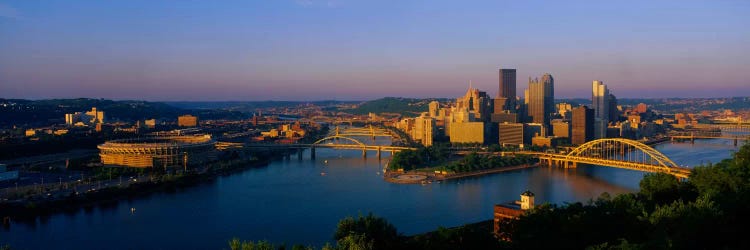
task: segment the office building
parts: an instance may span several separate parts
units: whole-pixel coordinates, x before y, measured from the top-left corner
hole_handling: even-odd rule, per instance
[[[502,123],[498,124],[498,135],[499,139],[498,143],[503,146],[508,145],[512,145],[516,146],[520,145],[524,143],[524,124],[520,123],[509,123],[505,122],[507,123]]]
[[[592,107],[595,113],[594,117],[595,121],[595,138],[606,138],[607,128],[610,121],[615,122],[619,120],[619,112],[617,109],[617,103],[616,98],[609,90],[603,82],[595,79],[592,83]]]
[[[544,136],[545,132],[545,127],[543,124],[537,123],[528,123],[524,124],[524,144],[531,145],[532,143],[532,139],[535,137]]]
[[[487,96],[486,92],[470,87],[465,95],[456,99],[456,104],[455,108],[459,111],[467,111],[469,115],[473,116],[474,119],[481,121],[489,121],[492,110],[492,100]]]
[[[518,115],[517,113],[510,113],[512,112],[505,110],[507,111],[505,111],[501,113],[495,113],[491,115],[491,122],[496,123],[514,123],[519,122]]]
[[[198,124],[198,118],[194,116],[190,115],[183,115],[178,117],[178,126],[183,127],[196,127]]]
[[[571,144],[578,145],[583,144],[593,139],[594,137],[594,110],[589,108],[585,106],[580,106],[573,109],[572,112]]]
[[[90,117],[90,123],[93,124],[100,123],[104,123],[104,112],[102,111],[97,110],[97,108],[96,107],[92,107],[91,111],[84,113]]]
[[[77,112],[65,114],[65,124],[71,126],[75,125],[76,126],[87,126],[104,123],[104,112],[99,110],[94,106],[90,111],[82,112]]]
[[[608,118],[609,100],[609,91],[607,87],[603,82],[598,80],[594,80],[592,84],[592,108],[595,113],[595,118],[604,119]]]
[[[620,111],[617,106],[617,100],[616,96],[610,93],[609,97],[608,110],[608,122],[611,123],[615,123],[619,121],[620,121]]]
[[[504,113],[502,112],[509,111],[506,109],[511,108],[507,106],[509,106],[508,99],[503,97],[498,97],[494,99],[493,100],[493,114]]]
[[[551,122],[551,126],[552,124],[552,132],[553,136],[557,137],[566,138],[570,138],[570,124],[567,122],[556,120]]]
[[[485,92],[470,87],[465,95],[456,99],[456,105],[451,108],[449,117],[446,117],[446,126],[445,130],[450,139],[450,143],[487,143],[489,138],[491,137],[489,122],[491,118],[492,111],[492,101]]]
[[[423,113],[421,116],[414,119],[414,128],[412,132],[412,138],[416,141],[426,146],[431,146],[433,143],[433,139],[436,132],[436,128],[435,119],[429,116],[428,113]]]
[[[532,140],[532,145],[535,146],[551,148],[555,148],[566,143],[568,140],[568,138],[566,138],[551,136],[543,137],[539,136],[537,137],[533,137]]]
[[[542,80],[529,78],[529,84],[528,88],[525,92],[526,104],[528,120],[530,122],[542,124],[545,126],[549,125],[550,115],[555,112],[554,99],[554,81],[552,76],[548,73],[543,75]]]
[[[509,100],[516,100],[516,69],[499,69],[499,89],[497,97],[500,98],[505,98]]]
[[[572,108],[571,104],[567,103],[558,103],[557,105],[556,103],[557,113],[560,114],[563,118],[568,119],[570,118],[570,112]]]
[[[438,118],[439,114],[440,107],[440,103],[437,101],[433,101],[429,103],[429,107],[428,112],[429,110],[429,116],[434,118]]]

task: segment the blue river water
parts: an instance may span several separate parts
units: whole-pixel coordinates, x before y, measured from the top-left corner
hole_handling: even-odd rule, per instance
[[[99,207],[68,214],[59,214],[38,220],[35,224],[13,224],[8,228],[0,231],[0,245],[9,244],[16,249],[226,249],[229,238],[238,237],[245,240],[267,240],[274,243],[301,244],[319,246],[331,241],[338,221],[347,216],[371,213],[385,218],[406,235],[415,234],[433,230],[440,226],[449,227],[491,219],[494,204],[516,200],[521,192],[528,189],[535,193],[537,202],[563,203],[590,200],[605,192],[612,194],[636,191],[644,173],[596,166],[579,166],[576,170],[543,167],[422,185],[389,184],[382,179],[381,170],[390,156],[385,153],[381,161],[372,154],[364,160],[359,151],[342,151],[318,149],[316,159],[312,160],[307,152],[301,161],[295,155],[288,159],[275,161],[264,167],[253,168],[227,176],[219,177],[215,181],[172,193],[162,193],[120,202],[117,206],[104,208]],[[715,163],[730,156],[735,148],[729,140],[698,140],[694,143],[665,143],[654,147],[681,165],[694,166],[707,163]]]

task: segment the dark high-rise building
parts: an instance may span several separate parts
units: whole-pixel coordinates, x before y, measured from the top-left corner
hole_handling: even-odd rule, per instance
[[[593,139],[594,137],[594,120],[595,114],[594,110],[589,108],[585,106],[580,106],[573,109],[572,114],[571,143],[575,145],[583,144]]]
[[[609,122],[614,123],[618,122],[620,119],[620,112],[617,107],[617,99],[615,95],[611,94],[610,93],[609,100],[609,104],[608,102],[609,108],[608,107],[609,117]]]
[[[516,100],[516,69],[499,69],[499,89],[497,97],[507,98],[507,100]]]
[[[552,76],[548,73],[546,73],[541,80],[537,79],[529,79],[529,86],[525,93],[526,110],[529,122],[544,124],[545,127],[549,125],[551,114],[555,112],[554,99],[554,81]]]

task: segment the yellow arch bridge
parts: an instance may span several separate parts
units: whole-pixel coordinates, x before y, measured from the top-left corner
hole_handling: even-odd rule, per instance
[[[526,154],[533,155],[539,158],[541,164],[553,166],[554,165],[561,166],[567,168],[575,168],[579,163],[626,169],[639,171],[670,174],[680,178],[688,178],[692,169],[679,166],[663,154],[647,145],[637,141],[618,138],[609,138],[591,141],[581,145],[566,154],[534,152],[514,152],[514,154]]]

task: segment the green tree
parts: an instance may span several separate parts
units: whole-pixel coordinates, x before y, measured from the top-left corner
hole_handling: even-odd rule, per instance
[[[678,198],[679,193],[680,181],[672,175],[664,173],[652,173],[650,174],[646,174],[640,182],[640,194],[643,195],[646,200],[659,204],[670,203]]]
[[[395,227],[384,219],[369,214],[365,216],[360,215],[356,218],[350,217],[346,217],[339,222],[334,237],[338,245],[350,247],[364,247],[373,246],[365,249],[393,249],[400,248],[400,244],[399,239],[401,236],[397,231]]]

